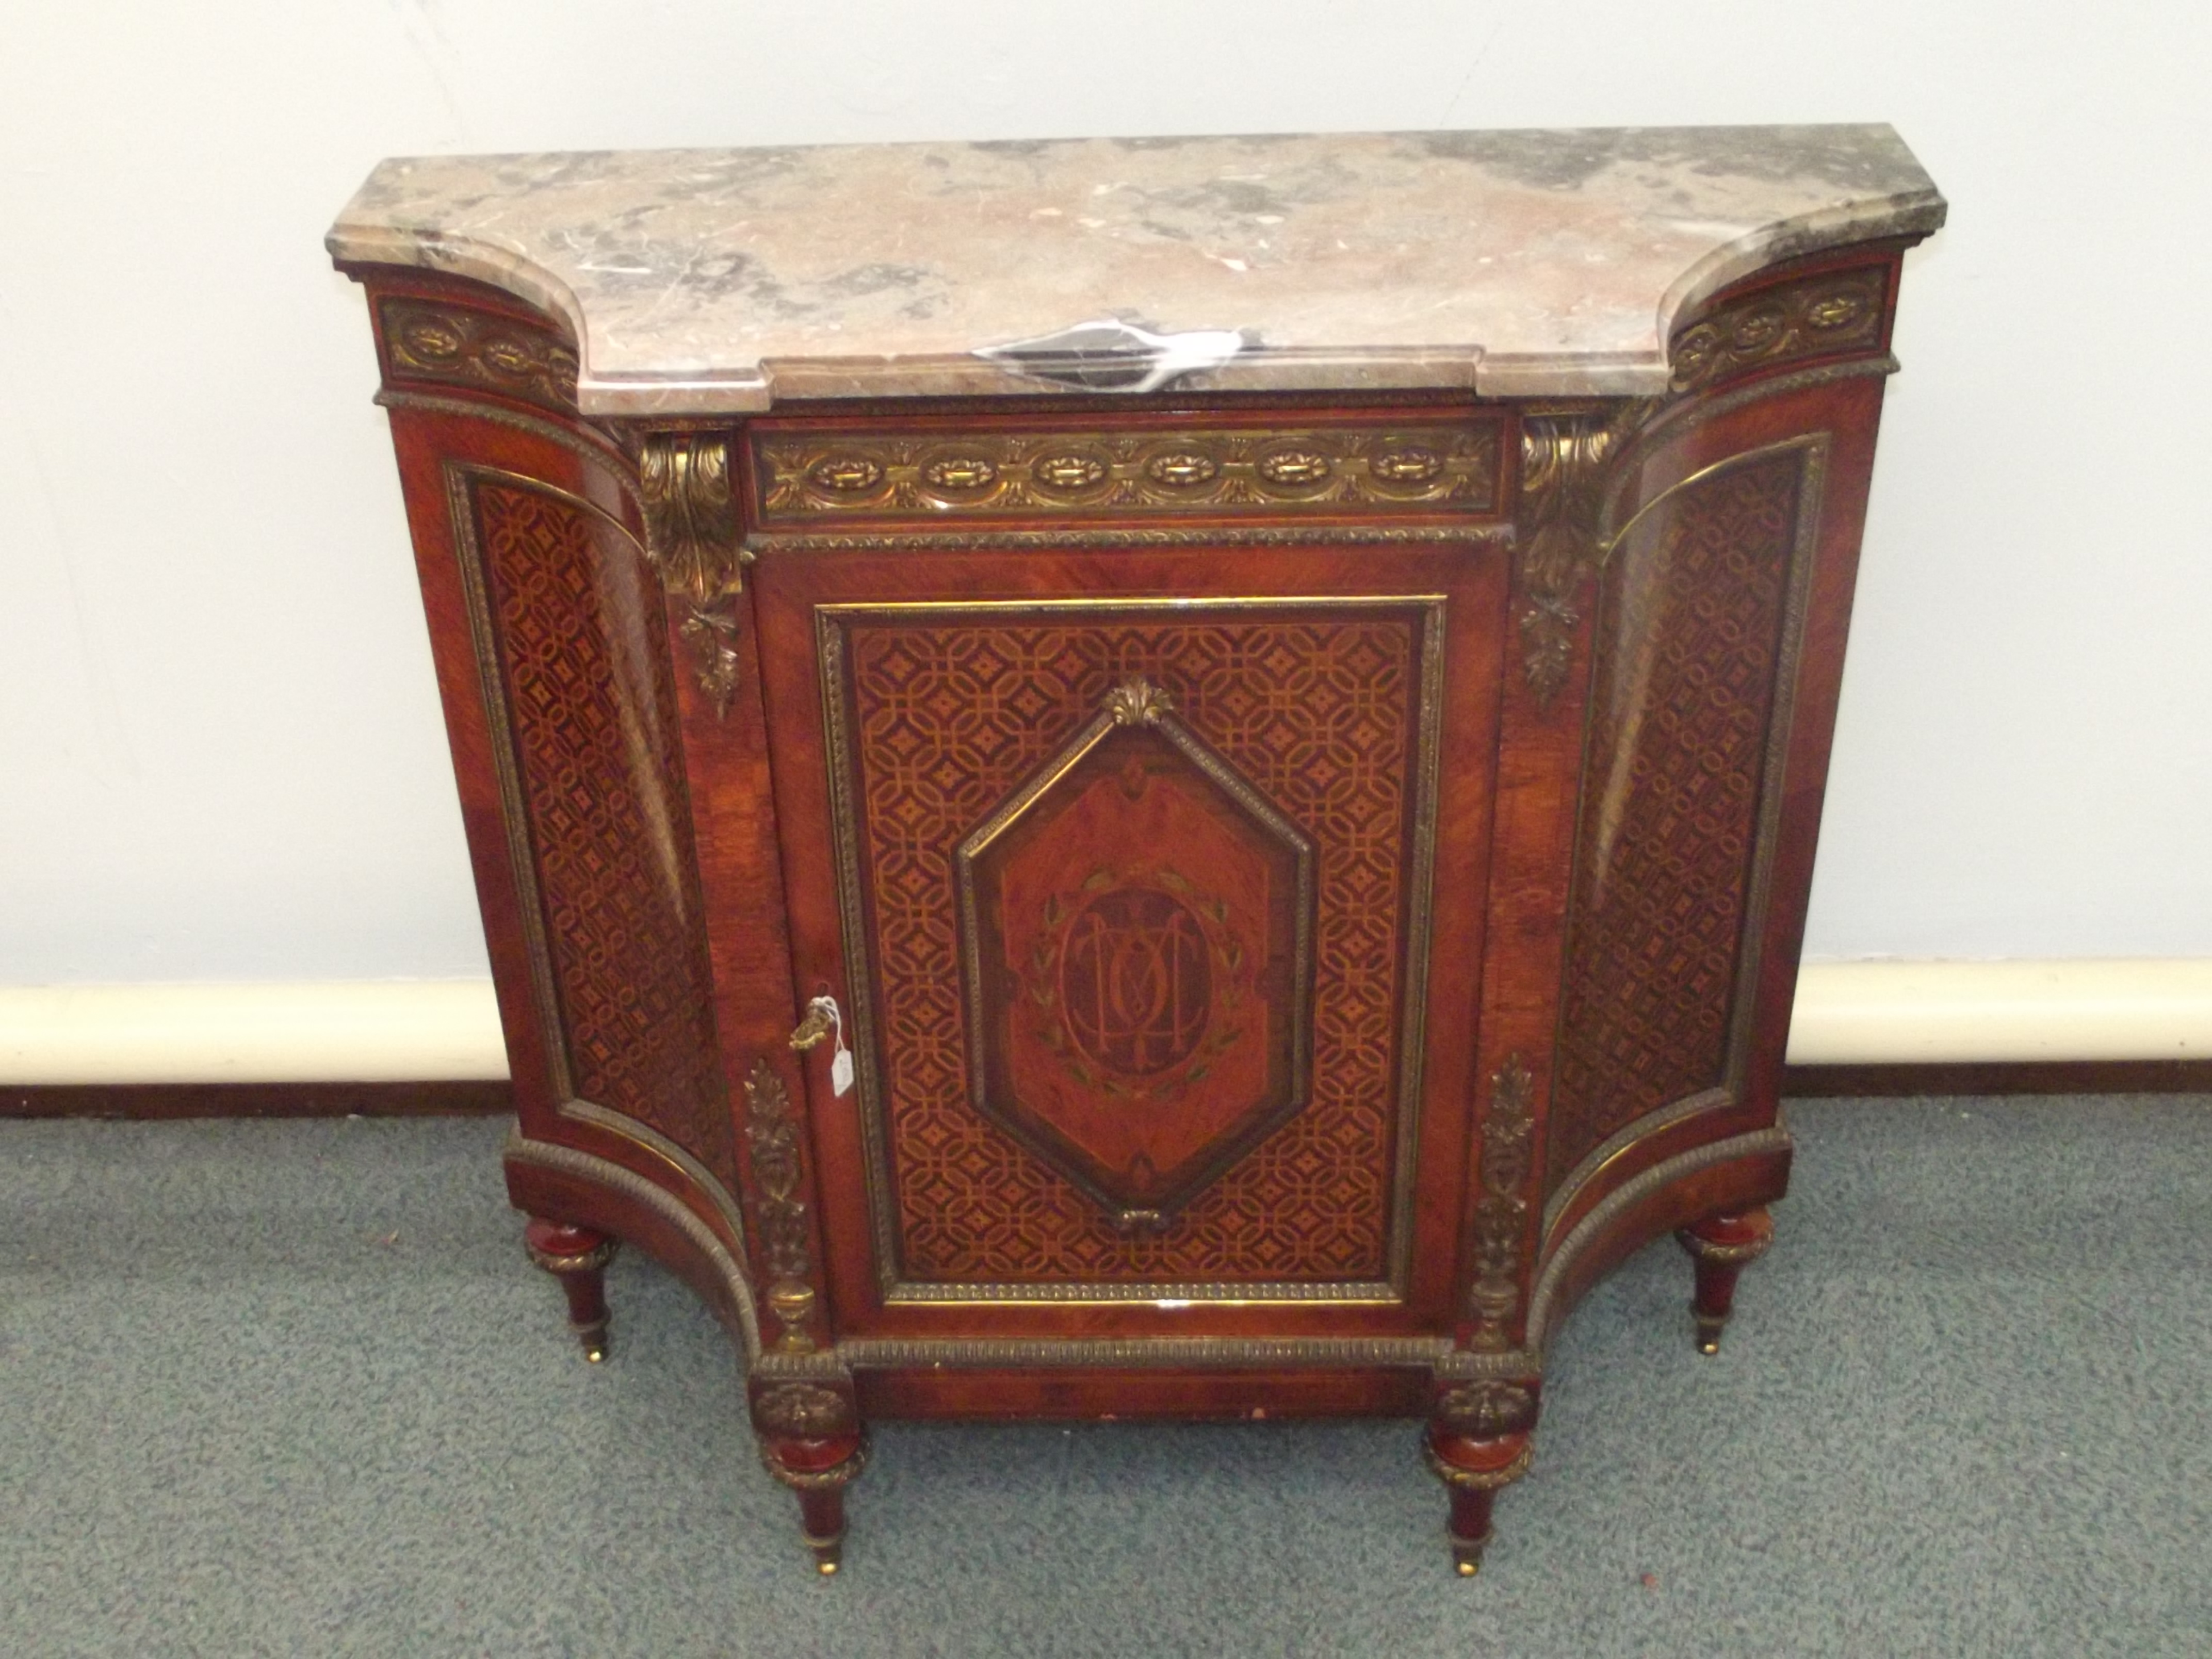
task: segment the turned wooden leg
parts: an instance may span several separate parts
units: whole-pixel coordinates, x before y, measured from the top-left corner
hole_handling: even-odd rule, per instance
[[[793,1381],[757,1385],[752,1394],[752,1415],[763,1461],[771,1476],[793,1491],[800,1506],[803,1540],[813,1556],[817,1572],[827,1577],[839,1571],[845,1531],[844,1489],[864,1470],[867,1453],[866,1437],[847,1389],[811,1382]]]
[[[1677,1240],[1693,1259],[1695,1290],[1692,1308],[1696,1327],[1696,1344],[1698,1352],[1710,1356],[1718,1352],[1722,1332],[1730,1315],[1737,1278],[1743,1266],[1764,1254],[1772,1243],[1772,1218],[1763,1206],[1740,1212],[1714,1215],[1676,1231]]]
[[[1439,1395],[1424,1435],[1424,1451],[1430,1468],[1446,1485],[1450,1504],[1448,1539],[1456,1571],[1464,1577],[1476,1575],[1492,1533],[1492,1511],[1498,1490],[1526,1474],[1533,1457],[1532,1433],[1539,1407],[1539,1386],[1534,1380],[1519,1382],[1486,1379],[1448,1388]]]
[[[617,1239],[593,1230],[534,1217],[530,1218],[525,1231],[525,1246],[532,1262],[558,1279],[568,1298],[571,1324],[590,1363],[600,1363],[608,1352],[609,1315],[604,1291],[604,1270],[617,1251]]]

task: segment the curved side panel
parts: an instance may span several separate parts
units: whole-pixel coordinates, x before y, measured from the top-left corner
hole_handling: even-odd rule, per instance
[[[732,1124],[715,1047],[708,969],[702,946],[694,852],[659,595],[641,554],[621,544],[628,533],[568,492],[511,471],[457,460],[445,469],[465,584],[473,586],[498,672],[485,674],[486,701],[513,749],[501,779],[520,816],[536,879],[525,918],[543,988],[553,999],[565,1093],[651,1126],[732,1187],[736,1178]]]
[[[1601,656],[1592,700],[1547,1168],[1553,1190],[1618,1130],[1709,1091],[1731,1091],[1747,1037],[1747,923],[1759,911],[1760,859],[1781,800],[1776,781],[1802,620],[1803,568],[1817,524],[1825,441],[1814,437],[1764,447],[1695,473],[1645,509],[1607,572],[1598,625]]]
[[[1540,1358],[1555,1328],[1585,1292],[1610,1270],[1655,1238],[1710,1214],[1773,1202],[1785,1193],[1794,1146],[1786,1130],[1778,1126],[1700,1146],[1652,1165],[1622,1183],[1584,1213],[1545,1261],[1531,1293],[1525,1350]]]
[[[617,1163],[570,1147],[511,1134],[503,1152],[511,1194],[520,1206],[574,1218],[576,1222],[635,1242],[695,1288],[738,1338],[748,1366],[760,1356],[761,1344],[756,1298],[744,1267],[722,1239],[687,1206],[665,1188]]]
[[[1660,1163],[1774,1123],[1882,389],[1902,241],[1790,262],[1721,295],[1674,339],[1675,397],[1637,413],[1607,467],[1594,538],[1601,573],[1555,1065],[1558,1082],[1542,1130],[1543,1251],[1561,1250],[1595,1206]]]
[[[369,292],[394,434],[525,1133],[615,1160],[684,1195],[731,1249],[741,1249],[734,1123],[716,1045],[669,642],[659,585],[640,543],[637,478],[618,447],[574,416],[574,360],[556,328],[504,297],[452,279],[374,272]]]

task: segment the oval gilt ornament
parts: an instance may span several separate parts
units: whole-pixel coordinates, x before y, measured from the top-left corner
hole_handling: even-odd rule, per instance
[[[1299,448],[1277,451],[1264,456],[1255,468],[1265,481],[1283,487],[1307,487],[1323,482],[1332,471],[1329,458],[1314,450]]]
[[[1085,489],[1098,483],[1106,475],[1106,465],[1095,457],[1073,451],[1042,456],[1033,464],[1032,471],[1036,480],[1053,488],[1066,490]]]
[[[1859,295],[1848,292],[1837,292],[1818,297],[1808,305],[1806,313],[1807,323],[1813,328],[1826,331],[1848,327],[1858,319],[1866,307]]]
[[[996,480],[997,470],[992,462],[978,455],[958,455],[939,458],[924,467],[923,478],[932,488],[956,490],[971,490],[986,487]]]
[[[1218,474],[1218,467],[1212,457],[1195,450],[1176,450],[1157,455],[1146,465],[1146,475],[1156,483],[1173,488],[1189,488],[1209,482]]]
[[[856,493],[873,488],[884,478],[883,466],[873,459],[860,455],[830,458],[817,465],[810,475],[812,482],[821,488],[841,493]]]
[[[406,329],[404,338],[407,350],[419,359],[433,361],[448,359],[459,355],[465,343],[459,333],[434,323],[419,322]]]
[[[1370,464],[1370,472],[1374,477],[1395,484],[1417,484],[1431,481],[1443,471],[1443,459],[1431,449],[1414,445],[1391,449],[1374,456]]]

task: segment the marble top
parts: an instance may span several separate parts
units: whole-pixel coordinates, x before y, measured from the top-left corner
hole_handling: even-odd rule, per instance
[[[1640,394],[1664,389],[1671,321],[1690,302],[1766,262],[1831,246],[1937,228],[1946,205],[1893,131],[1874,125],[954,143],[404,158],[381,162],[331,228],[327,246],[340,260],[420,266],[482,278],[566,319],[579,344],[580,408],[603,416],[754,411],[790,398],[1100,390],[1468,387],[1484,395]]]

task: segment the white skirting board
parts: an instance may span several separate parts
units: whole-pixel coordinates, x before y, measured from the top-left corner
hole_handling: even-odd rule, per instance
[[[290,983],[97,985],[0,988],[0,1083],[84,1085],[216,1082],[390,1082],[501,1079],[507,1073],[496,1008],[488,980]],[[1789,1056],[1796,1065],[2196,1059],[2212,1057],[2212,958],[1971,962],[1882,961],[1808,963],[1802,970]]]

